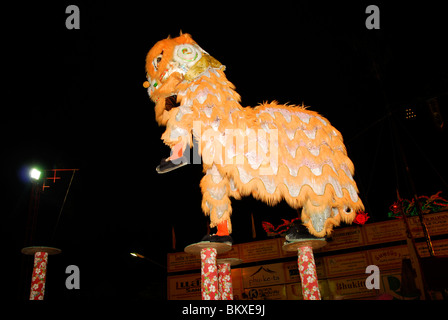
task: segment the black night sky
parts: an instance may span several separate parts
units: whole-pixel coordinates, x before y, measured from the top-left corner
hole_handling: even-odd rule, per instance
[[[442,8],[428,2],[346,2],[295,1],[284,4],[269,2],[246,7],[225,2],[213,5],[179,6],[148,1],[144,4],[100,2],[58,2],[54,4],[40,3],[13,6],[7,12],[9,27],[4,37],[4,65],[11,71],[6,90],[13,97],[4,100],[2,122],[3,197],[1,230],[6,257],[2,267],[7,269],[10,297],[16,300],[27,300],[32,268],[32,258],[23,256],[19,250],[28,244],[61,247],[62,254],[49,258],[46,299],[50,301],[68,300],[133,299],[166,299],[166,271],[158,265],[166,265],[166,253],[172,252],[171,227],[176,231],[176,251],[182,251],[187,244],[199,241],[207,232],[208,219],[202,215],[199,182],[203,174],[201,165],[191,165],[164,175],[157,175],[155,168],[170,152],[159,139],[164,130],[156,125],[152,103],[143,87],[145,58],[148,51],[158,40],[184,32],[190,33],[200,46],[225,65],[228,79],[234,83],[244,106],[254,106],[264,101],[276,100],[281,103],[304,104],[326,117],[343,135],[349,155],[355,165],[355,179],[372,222],[386,220],[389,206],[396,200],[396,187],[404,198],[413,197],[400,150],[405,154],[418,195],[431,195],[439,191],[448,198],[448,172],[446,165],[448,106],[448,72],[447,19]],[[293,218],[298,214],[284,203],[274,208],[249,198],[233,202],[234,243],[252,241],[250,212],[254,214],[258,240],[266,238],[260,221],[278,224],[281,218]],[[31,186],[25,175],[33,164],[45,169],[78,168],[56,229],[59,212],[71,177],[71,172],[59,172],[59,179],[42,193],[36,230],[31,244],[26,239]],[[81,290],[65,289],[65,267],[72,264],[79,266],[81,274]],[[80,30],[67,30],[65,7],[75,3],[80,9]],[[380,30],[367,30],[365,9],[371,3],[380,8]],[[426,101],[436,96],[445,125],[444,131],[436,126]],[[416,119],[405,120],[406,108],[414,109]],[[140,253],[157,263],[131,257],[133,251]]]

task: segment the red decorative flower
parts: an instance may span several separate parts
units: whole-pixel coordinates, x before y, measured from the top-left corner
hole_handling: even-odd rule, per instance
[[[362,212],[364,211],[359,211],[356,216],[353,222],[357,224],[364,225],[369,218],[368,213]]]

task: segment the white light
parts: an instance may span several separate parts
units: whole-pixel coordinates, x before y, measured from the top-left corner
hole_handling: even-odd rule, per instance
[[[34,168],[30,170],[30,174],[29,172],[31,178],[35,180],[39,180],[41,173],[42,172],[35,168]]]

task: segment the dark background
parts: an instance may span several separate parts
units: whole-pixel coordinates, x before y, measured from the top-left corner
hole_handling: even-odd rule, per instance
[[[371,222],[386,220],[389,206],[395,201],[397,186],[403,198],[412,198],[412,193],[400,150],[404,151],[418,195],[431,195],[439,191],[448,197],[446,158],[447,132],[437,127],[426,104],[429,98],[438,97],[441,113],[446,121],[448,104],[447,20],[441,7],[430,2],[352,2],[348,3],[309,1],[255,3],[247,6],[223,2],[219,5],[151,2],[144,4],[77,1],[60,3],[20,3],[3,11],[9,28],[3,30],[4,69],[8,69],[5,94],[13,96],[4,100],[1,131],[4,186],[1,230],[5,250],[2,265],[10,298],[23,301],[28,298],[33,259],[20,254],[20,249],[31,244],[61,247],[63,253],[49,258],[46,300],[166,299],[166,261],[166,254],[172,251],[172,226],[176,234],[176,252],[207,234],[208,219],[202,215],[199,182],[203,174],[201,165],[191,165],[164,175],[158,175],[155,170],[161,158],[168,156],[169,150],[159,139],[164,130],[155,123],[153,107],[142,84],[145,79],[145,56],[157,40],[189,32],[200,46],[225,65],[228,79],[235,84],[244,106],[254,106],[264,101],[307,105],[327,118],[344,136],[349,156],[355,164],[355,178]],[[240,243],[252,240],[250,213],[254,213],[257,241],[266,238],[260,221],[280,224],[282,218],[291,219],[298,214],[284,203],[273,208],[249,198],[233,202],[233,242]],[[72,172],[59,172],[60,180],[45,182],[50,186],[41,195],[36,231],[31,241],[26,241],[31,187],[27,172],[34,164],[44,169],[77,168],[64,208],[57,224],[59,214]],[[72,264],[77,265],[81,273],[81,290],[67,290],[65,268]],[[375,3],[380,9],[380,30],[365,29],[366,7]],[[66,6],[76,4],[80,10],[80,31],[65,28]],[[416,114],[415,120],[405,120],[405,110],[410,106]],[[135,251],[153,260],[135,259],[128,254]]]

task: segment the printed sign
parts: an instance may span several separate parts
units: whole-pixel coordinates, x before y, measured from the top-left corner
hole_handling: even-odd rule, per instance
[[[246,263],[250,262],[267,260],[281,258],[281,250],[282,250],[279,246],[279,242],[275,239],[259,241],[241,244],[240,251],[240,258]]]
[[[364,245],[364,241],[362,233],[362,228],[357,226],[350,227],[335,229],[331,240],[326,245],[319,250],[316,250],[316,252],[332,251],[337,250],[355,247],[362,246]]]
[[[424,215],[424,221],[427,227],[428,231],[430,235],[435,235],[444,234],[448,233],[448,212],[443,212],[433,214]],[[422,228],[419,217],[413,217],[409,219],[410,227],[412,235],[416,238],[424,237],[423,229]]]
[[[239,259],[240,257],[240,250],[241,244],[236,244],[238,245],[232,245],[232,249],[229,251],[225,253],[219,254],[218,259],[229,258],[235,258]]]
[[[433,248],[436,256],[448,255],[448,239],[444,239],[440,240],[432,241]],[[430,256],[428,248],[426,242],[420,242],[415,244],[419,255],[422,257],[428,257]]]
[[[201,300],[201,274],[187,274],[189,275],[173,276],[168,276],[167,281],[168,300]]]
[[[180,271],[200,269],[201,264],[199,256],[188,254],[184,252],[179,252],[175,253],[168,253],[167,258],[167,266],[168,272],[176,272]]]
[[[286,300],[287,298],[286,289],[285,285],[276,285],[274,286],[252,288],[244,289],[243,298],[245,300]]]
[[[366,267],[370,264],[368,260],[368,256],[366,252],[358,252],[354,253],[339,255],[329,256],[323,258],[326,270],[327,277],[336,277],[346,275],[360,274],[364,274]]]
[[[379,223],[366,224],[363,228],[365,234],[366,244],[373,244],[380,243],[397,241],[405,239],[406,235],[406,229],[403,220],[393,220],[395,221],[377,222]]]
[[[376,291],[367,289],[365,285],[366,276],[356,276],[358,277],[342,278],[336,278],[327,280],[331,298],[333,300],[350,299],[366,297],[371,297],[376,295]]]
[[[372,264],[378,266],[382,272],[384,270],[397,269],[401,269],[402,264],[402,260],[409,257],[409,253],[407,245],[403,245],[401,246],[397,246],[385,248],[376,249],[372,250],[368,250],[369,257]]]
[[[262,286],[266,286],[285,283],[285,278],[284,271],[282,262],[275,264],[268,264],[264,265],[245,268],[242,269],[243,284],[244,288],[248,288]]]

